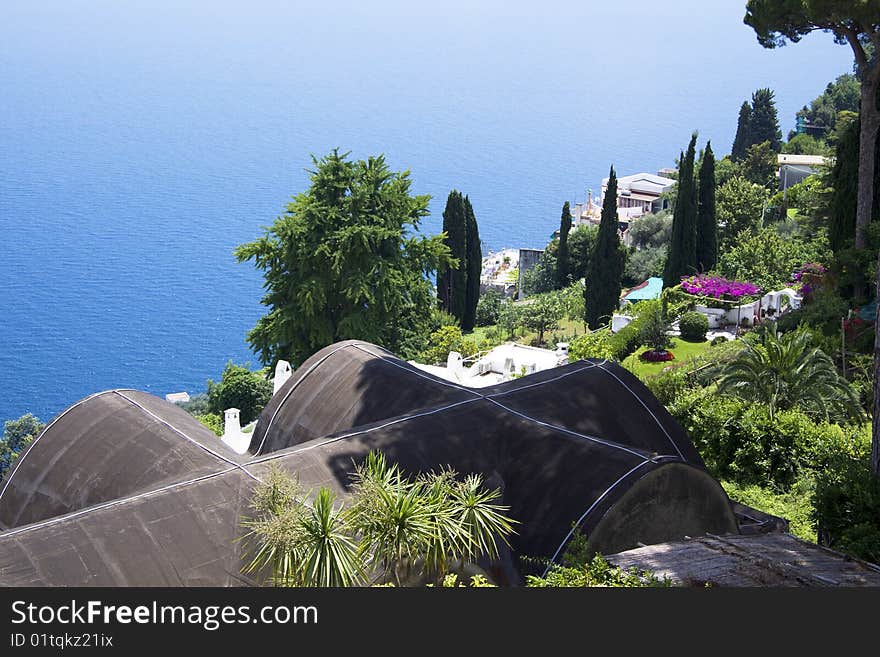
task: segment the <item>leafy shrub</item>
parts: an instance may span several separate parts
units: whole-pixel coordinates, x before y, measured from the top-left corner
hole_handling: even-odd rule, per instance
[[[207,381],[209,408],[210,412],[222,415],[225,410],[231,408],[239,408],[241,424],[245,425],[257,418],[272,396],[273,386],[271,382],[265,378],[265,372],[254,372],[246,367],[233,364],[230,360],[226,365],[220,382],[216,383],[211,380]]]
[[[716,346],[729,340],[723,335],[719,335],[712,339],[710,343],[712,346]]]
[[[545,577],[530,575],[526,577],[526,586],[531,587],[662,587],[671,585],[667,579],[661,580],[649,571],[640,571],[634,568],[625,570],[612,565],[601,555],[597,554],[589,561],[583,565],[577,566],[564,566],[554,565],[550,568]]]
[[[733,500],[771,514],[784,518],[789,521],[789,529],[791,533],[805,540],[815,542],[817,537],[813,507],[813,499],[815,484],[813,476],[799,478],[788,491],[780,491],[757,485],[742,486],[733,482],[721,481],[722,485],[729,497]]]
[[[863,450],[868,430],[866,426],[840,425],[814,421],[799,410],[777,411],[772,420],[767,406],[715,394],[711,389],[691,388],[680,391],[668,408],[689,435],[711,471],[717,478],[735,481],[741,484],[771,484],[783,489],[790,487],[799,475],[809,470],[819,472],[828,468],[834,454],[857,454]]]
[[[847,302],[840,297],[832,293],[824,292],[816,294],[811,302],[803,304],[800,308],[780,316],[777,322],[779,332],[786,332],[796,329],[801,323],[820,330],[827,336],[839,336],[841,319],[847,315],[849,308]]]
[[[476,311],[476,326],[489,326],[497,323],[500,315],[502,303],[502,297],[499,292],[490,289],[483,293],[479,298]]]
[[[7,474],[11,472],[19,457],[24,451],[39,434],[46,425],[30,412],[14,420],[5,421],[2,437],[0,437],[0,481]]]
[[[477,352],[477,347],[473,340],[464,338],[459,326],[444,326],[430,335],[428,346],[419,359],[428,364],[445,364],[451,351],[457,351],[464,357],[469,357]]]
[[[614,356],[611,344],[612,335],[608,329],[601,329],[584,334],[573,339],[569,344],[569,361],[572,362],[583,359],[592,358],[612,360]]]
[[[215,413],[204,413],[200,414],[195,414],[194,417],[202,424],[218,436],[222,436],[225,430],[223,417],[219,414]]]
[[[880,562],[880,479],[874,476],[870,468],[870,459],[868,455],[857,458],[845,455],[838,455],[825,470],[818,474],[816,489],[816,517],[820,542],[830,547],[876,563]]]
[[[707,332],[709,328],[708,319],[704,314],[696,312],[688,312],[683,314],[679,321],[679,327],[682,339],[692,342],[701,342],[705,341]]]

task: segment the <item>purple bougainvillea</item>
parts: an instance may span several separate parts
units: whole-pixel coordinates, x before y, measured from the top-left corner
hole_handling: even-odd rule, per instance
[[[683,278],[681,283],[682,289],[691,294],[699,296],[710,297],[715,299],[736,301],[748,296],[756,295],[761,290],[758,286],[750,282],[732,281],[719,276],[711,276],[702,274]]]
[[[810,276],[815,276],[817,277],[823,275],[827,270],[821,263],[806,263],[793,273],[792,280],[800,282],[805,275]]]

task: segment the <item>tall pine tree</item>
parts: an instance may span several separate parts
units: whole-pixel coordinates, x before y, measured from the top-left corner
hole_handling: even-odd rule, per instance
[[[749,124],[749,138],[746,149],[750,146],[768,141],[773,151],[777,153],[781,151],[782,135],[779,124],[777,110],[775,105],[774,92],[768,88],[763,88],[755,91],[752,97],[752,106]]]
[[[480,294],[480,278],[482,271],[482,254],[477,222],[469,197],[464,196],[464,206],[466,221],[466,272],[467,276],[466,287],[465,309],[461,324],[461,328],[465,331],[471,331],[475,325],[476,315],[476,310]]]
[[[564,204],[562,211],[557,252],[557,283],[560,288],[566,287],[569,283],[569,274],[570,270],[569,257],[568,236],[572,226],[572,217],[570,211],[570,205],[567,200]]]
[[[609,321],[614,311],[618,308],[621,288],[621,282],[625,261],[625,255],[620,243],[618,232],[617,197],[617,179],[613,166],[610,170],[609,180],[604,197],[600,224],[596,241],[588,266],[585,282],[585,321],[591,329],[599,328]]]
[[[744,101],[740,109],[738,120],[737,129],[731,152],[731,159],[735,161],[740,161],[745,157],[748,147],[753,143],[750,139],[750,129],[751,107],[747,101]]]
[[[671,242],[663,274],[664,286],[669,287],[679,284],[682,276],[694,274],[697,268],[696,248],[697,199],[694,176],[694,168],[696,132],[691,139],[686,152],[680,159],[677,196],[673,213],[673,222]]]
[[[439,272],[437,279],[437,290],[440,307],[454,316],[461,322],[464,319],[467,295],[467,220],[464,199],[461,193],[453,189],[449,194],[443,214],[443,230],[445,234],[444,243],[449,247],[452,257],[458,261],[458,266],[454,268],[449,266]]]
[[[715,267],[717,257],[716,183],[715,176],[715,161],[714,154],[711,148],[711,142],[707,142],[705,151],[703,155],[699,173],[699,186],[697,226],[697,241],[696,254],[698,271],[707,272]]]

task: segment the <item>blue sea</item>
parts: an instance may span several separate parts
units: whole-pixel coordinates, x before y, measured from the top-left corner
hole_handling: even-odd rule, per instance
[[[258,365],[244,338],[261,313],[261,275],[249,264],[236,264],[232,248],[259,235],[307,184],[311,157],[338,147],[358,158],[384,152],[392,168],[412,171],[413,191],[432,195],[431,213],[422,230],[437,233],[446,196],[453,187],[470,195],[487,248],[543,247],[557,226],[562,202],[583,200],[613,165],[620,175],[669,167],[696,128],[718,154],[729,152],[740,104],[758,87],[774,88],[784,134],[793,127],[795,113],[838,75],[851,70],[851,52],[823,34],[775,51],[763,50],[742,20],[744,1],[497,2],[328,2],[187,0],[0,0],[0,421],[31,411],[46,420],[87,394],[114,387],[133,387],[162,396],[172,391],[200,392],[229,359]]]

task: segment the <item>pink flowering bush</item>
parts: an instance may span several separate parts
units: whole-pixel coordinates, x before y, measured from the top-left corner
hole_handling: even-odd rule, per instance
[[[756,285],[749,282],[732,281],[719,276],[701,274],[682,278],[681,286],[683,290],[693,295],[728,301],[738,301],[744,298],[758,294],[761,289]]]
[[[801,283],[799,291],[802,297],[807,298],[821,284],[823,277],[827,270],[822,264],[810,262],[804,264],[792,274],[793,281]]]

